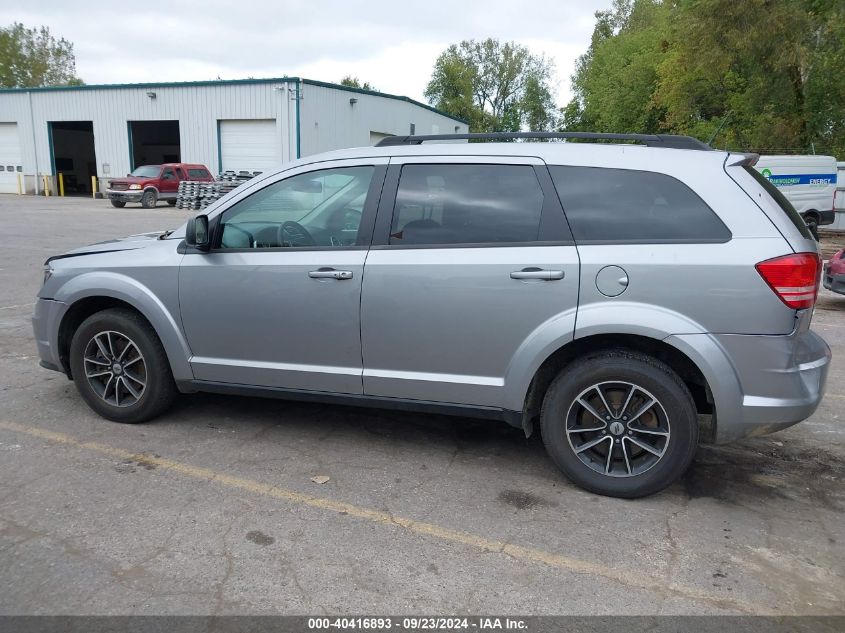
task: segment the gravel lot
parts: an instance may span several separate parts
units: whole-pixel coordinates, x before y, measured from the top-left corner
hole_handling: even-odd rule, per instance
[[[845,297],[823,291],[812,325],[835,350],[827,396],[813,418],[784,432],[723,448],[702,447],[684,481],[649,499],[629,501],[598,497],[574,488],[551,465],[538,438],[529,439],[503,424],[448,417],[208,395],[185,396],[170,414],[144,426],[122,426],[93,416],[65,376],[39,368],[29,320],[45,257],[73,247],[131,233],[178,226],[188,214],[168,207],[112,209],[107,201],[0,196],[0,219],[6,239],[0,265],[0,614],[456,613],[613,614],[844,614],[845,590]],[[310,481],[317,474],[331,477],[324,485]]]

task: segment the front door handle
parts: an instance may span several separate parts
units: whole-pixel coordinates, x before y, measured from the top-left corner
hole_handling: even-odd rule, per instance
[[[330,268],[322,268],[317,270],[311,271],[308,274],[310,278],[321,279],[325,279],[348,280],[353,278],[353,272],[346,270],[337,270]]]
[[[530,279],[550,281],[563,279],[566,273],[562,270],[551,270],[532,267],[530,268],[526,268],[519,271],[514,271],[510,273],[510,278],[518,280],[523,280]]]

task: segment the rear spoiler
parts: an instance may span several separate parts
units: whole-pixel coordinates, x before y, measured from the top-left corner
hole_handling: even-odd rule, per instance
[[[750,153],[730,153],[726,159],[725,166],[747,166],[752,167],[756,164],[760,157],[760,154]]]

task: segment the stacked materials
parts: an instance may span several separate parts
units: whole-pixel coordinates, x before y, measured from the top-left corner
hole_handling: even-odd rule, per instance
[[[180,182],[175,206],[180,209],[185,209],[198,211],[204,209],[242,184],[262,172],[242,172],[227,171],[219,176],[216,182],[184,181]]]

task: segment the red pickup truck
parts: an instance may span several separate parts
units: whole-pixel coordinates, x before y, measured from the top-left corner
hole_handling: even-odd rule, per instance
[[[121,208],[128,202],[140,202],[143,208],[154,208],[158,200],[165,200],[171,205],[175,205],[180,181],[185,180],[207,182],[211,182],[215,180],[206,166],[199,164],[173,163],[168,163],[160,165],[149,165],[138,167],[124,178],[110,180],[106,194],[114,207]]]

